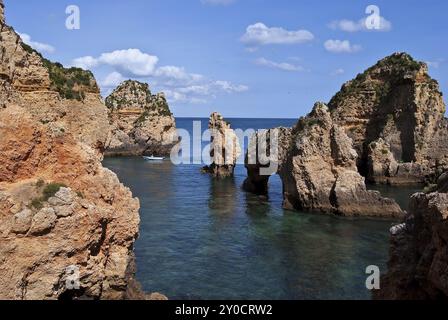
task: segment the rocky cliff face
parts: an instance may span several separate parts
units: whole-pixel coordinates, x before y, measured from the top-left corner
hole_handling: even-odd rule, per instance
[[[390,257],[387,276],[382,277],[381,289],[374,295],[376,299],[399,299],[403,300],[410,299],[435,299],[448,300],[448,279],[447,275],[448,257],[448,174],[440,176],[436,190],[432,192],[415,194],[411,199],[410,212],[397,232],[391,235]]]
[[[243,185],[243,189],[247,191],[258,195],[265,196],[268,194],[268,185],[270,176],[279,173],[286,162],[292,138],[293,129],[281,127],[263,131],[259,131],[250,139],[248,148],[245,159],[245,164],[248,174]],[[262,172],[263,169],[267,172]]]
[[[443,170],[448,166],[448,120],[444,118],[445,107],[437,81],[430,78],[426,64],[414,61],[408,54],[398,53],[385,58],[353,80],[345,84],[340,92],[333,97],[328,106],[317,104],[311,114],[299,121],[295,128],[282,132],[279,147],[278,172],[283,180],[284,206],[290,209],[330,212],[347,215],[400,216],[401,211],[396,203],[388,199],[384,199],[376,192],[367,191],[364,176],[370,182],[389,184],[418,184],[430,182]],[[251,164],[246,160],[248,176],[243,187],[248,191],[266,195],[269,176],[259,174],[260,168],[265,167],[257,161]],[[252,149],[260,147],[259,140]]]
[[[0,13],[1,30],[0,55],[0,179],[0,299],[68,299],[80,296],[97,299],[120,299],[128,296],[128,284],[133,281],[133,244],[138,234],[139,218],[139,201],[133,198],[130,190],[122,185],[114,173],[102,167],[101,162],[103,149],[108,143],[110,129],[106,109],[100,98],[95,81],[91,73],[78,69],[65,69],[61,65],[51,63],[22,42],[12,28],[4,24],[3,9]]]
[[[106,155],[151,155],[164,156],[169,155],[176,141],[176,128],[174,118],[170,111],[166,100],[163,94],[152,95],[147,84],[129,80],[117,87],[110,96],[106,98],[106,104],[109,110],[109,118],[113,128],[111,141],[106,151]]]
[[[0,0],[0,24],[4,24],[5,23],[4,10],[4,5],[3,0]]]
[[[446,108],[437,81],[429,76],[426,64],[417,62],[406,53],[396,53],[380,61],[353,80],[346,83],[329,103],[333,120],[342,127],[354,142],[354,147],[360,156],[357,163],[361,173],[372,182],[394,184],[408,184],[423,183],[434,178],[448,166],[448,138],[447,121],[444,117]]]
[[[364,179],[357,171],[356,164],[357,154],[353,147],[352,142],[343,129],[333,122],[328,108],[325,104],[317,103],[311,114],[299,121],[292,136],[292,141],[285,162],[281,167],[280,174],[284,187],[284,207],[290,209],[326,212],[349,216],[382,216],[397,217],[402,214],[400,207],[392,200],[384,198],[377,192],[367,190]]]
[[[211,164],[203,169],[204,172],[208,173],[217,178],[224,178],[233,176],[237,160],[241,154],[241,148],[239,142],[239,140],[231,126],[220,114],[215,112],[211,114],[209,121],[209,128],[211,136],[211,143],[210,150]]]
[[[377,192],[367,190],[364,178],[358,173],[356,163],[358,156],[351,140],[342,128],[333,121],[328,107],[322,103],[317,103],[309,115],[301,119],[293,129],[282,128],[272,129],[267,133],[276,131],[278,146],[277,159],[270,159],[277,162],[275,166],[278,170],[269,174],[279,173],[283,183],[284,208],[293,210],[331,213],[339,215],[352,216],[401,217],[403,212],[394,200],[384,198]],[[267,195],[269,175],[261,174],[260,170],[270,165],[261,165],[261,161],[250,161],[250,154],[257,154],[259,148],[272,151],[272,136],[266,135],[261,139],[252,139],[246,159],[246,167],[248,171],[248,176],[243,187],[247,191],[262,195]],[[267,144],[268,148],[262,145]]]

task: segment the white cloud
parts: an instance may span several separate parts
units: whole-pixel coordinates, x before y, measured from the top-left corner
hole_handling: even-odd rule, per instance
[[[102,87],[109,88],[114,88],[116,87],[124,81],[126,80],[121,74],[115,71],[109,74],[108,74],[104,80],[100,82],[100,86]]]
[[[260,66],[263,66],[282,70],[284,71],[295,72],[304,71],[303,67],[288,63],[284,62],[278,63],[280,62],[275,62],[264,58],[260,58],[255,60],[255,63]]]
[[[353,45],[347,40],[327,40],[324,44],[325,49],[330,52],[335,53],[354,53],[359,51],[363,48],[362,47],[358,45]]]
[[[164,90],[169,101],[180,102],[194,104],[202,104],[207,103],[209,98],[216,98],[220,94],[226,94],[239,93],[244,92],[249,90],[248,86],[242,85],[236,85],[228,81],[219,80],[215,81],[211,81],[197,85],[182,87],[171,89]]]
[[[49,53],[53,53],[55,50],[56,49],[52,46],[51,45],[35,41],[33,41],[30,35],[23,33],[18,33],[24,43],[30,46],[34,49],[40,52]]]
[[[190,94],[205,95],[209,95],[210,93],[210,86],[208,85],[192,85],[194,86],[182,87],[184,88],[179,88],[178,91],[184,94]]]
[[[171,80],[171,81],[175,81],[185,83],[192,83],[197,82],[203,79],[204,78],[202,75],[198,74],[190,73],[186,72],[185,68],[174,66],[165,66],[157,68],[154,74],[155,76]]]
[[[345,70],[341,68],[339,68],[335,70],[331,73],[332,76],[336,76],[341,75],[345,73]]]
[[[227,5],[231,4],[235,2],[235,0],[202,0],[200,1],[204,4],[215,5]]]
[[[176,103],[176,102],[192,104],[204,104],[208,102],[208,100],[207,99],[188,96],[188,95],[178,91],[167,89],[168,90],[164,90],[166,96],[169,102],[173,102]]]
[[[368,29],[366,25],[366,19],[368,18],[363,18],[357,21],[349,20],[348,19],[336,20],[330,23],[329,27],[335,30],[340,30],[346,32],[372,31],[389,32],[392,28],[392,23],[384,18],[385,17],[380,17],[380,22],[379,29]]]
[[[150,55],[142,52],[138,49],[128,49],[126,50],[119,50],[108,53],[104,53],[100,56],[98,60],[100,64],[104,64],[112,66],[116,68],[123,73],[126,74],[138,76],[149,76],[153,75],[157,64],[159,60],[157,56]]]
[[[77,58],[72,61],[72,65],[83,69],[88,70],[97,66],[98,66],[99,62],[98,60],[91,56],[85,56],[83,57]]]
[[[167,98],[172,102],[195,103],[205,103],[207,99],[214,98],[220,94],[228,94],[244,92],[250,89],[246,86],[232,83],[228,81],[216,81],[208,79],[204,76],[199,74],[186,72],[185,68],[171,65],[163,66],[158,66],[159,59],[157,56],[144,53],[137,49],[129,49],[125,50],[119,50],[102,54],[98,57],[87,56],[78,58],[72,61],[72,65],[87,69],[103,66],[107,66],[113,70],[99,83],[104,92],[110,92],[110,87],[115,87],[127,78],[151,83],[166,93]]]
[[[247,27],[246,32],[241,38],[241,41],[246,44],[252,46],[278,44],[299,44],[304,43],[310,41],[314,39],[314,35],[309,31],[305,30],[289,31],[279,27],[268,27],[264,24],[259,22],[259,23],[254,24]]]
[[[142,52],[138,49],[127,49],[125,50],[118,50],[111,52],[101,54],[100,57],[96,58],[89,56],[81,57],[73,60],[71,65],[78,67],[88,69],[101,65],[108,65],[113,67],[118,72],[130,76],[135,76],[140,77],[151,76],[154,74],[156,66],[159,60],[157,56],[150,55]]]
[[[232,93],[237,92],[237,93],[244,92],[249,90],[249,87],[244,85],[235,85],[228,81],[225,81],[219,80],[212,83],[213,86],[228,93]]]

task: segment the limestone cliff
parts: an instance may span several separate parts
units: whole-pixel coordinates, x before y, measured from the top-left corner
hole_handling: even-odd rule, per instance
[[[5,23],[4,10],[4,5],[3,0],[0,0],[0,24],[4,24]]]
[[[122,185],[115,174],[101,166],[103,148],[108,144],[110,129],[106,107],[101,101],[96,83],[91,73],[76,68],[66,69],[59,64],[51,63],[24,43],[11,27],[4,23],[3,6],[0,6],[0,163],[0,271],[0,299],[69,299],[81,296],[94,299],[121,299],[128,295],[128,284],[133,281],[133,244],[138,234],[139,218],[139,200],[132,197],[130,190]],[[70,280],[79,279],[79,284]]]
[[[422,183],[435,178],[448,166],[448,136],[447,121],[444,117],[446,108],[437,82],[428,75],[427,65],[416,61],[406,53],[397,53],[383,59],[353,80],[346,83],[332,99],[329,104],[333,120],[343,128],[353,140],[355,148],[359,155],[358,164],[361,173],[372,182],[394,184],[409,184]]]
[[[106,104],[109,110],[109,117],[112,128],[112,137],[109,145],[106,151],[106,155],[150,155],[165,156],[169,155],[176,141],[176,127],[174,118],[163,94],[152,95],[147,84],[129,80],[124,82],[113,91],[113,93],[106,98]]]
[[[241,154],[241,149],[239,140],[231,126],[220,114],[215,112],[211,114],[209,121],[209,128],[211,136],[210,156],[211,160],[211,164],[203,168],[204,172],[208,173],[217,178],[224,178],[233,176],[237,160]]]
[[[364,177],[370,182],[392,184],[421,184],[433,181],[448,165],[448,120],[444,118],[445,107],[438,83],[429,76],[427,66],[414,60],[408,54],[398,53],[385,58],[353,80],[345,84],[340,92],[334,96],[327,107],[318,103],[311,114],[301,119],[293,130],[281,129],[279,148],[278,172],[283,180],[284,206],[291,209],[319,211],[348,215],[400,216],[401,212],[395,202],[382,198],[378,193],[367,191]],[[246,156],[246,167],[249,175],[244,184],[245,190],[266,195],[269,175],[260,175],[259,170],[264,167],[257,161],[250,164]],[[260,142],[256,140],[254,149],[261,147]]]
[[[328,108],[325,104],[317,103],[311,114],[299,121],[292,137],[292,142],[284,163],[281,168],[280,173],[284,187],[284,207],[290,209],[325,212],[349,216],[372,216],[399,217],[402,213],[401,209],[393,200],[382,198],[378,192],[366,190],[365,180],[357,171],[356,165],[357,153],[353,148],[351,139],[346,135],[343,129],[333,122]]]
[[[268,184],[271,176],[280,172],[283,166],[286,162],[292,138],[293,130],[289,128],[280,127],[256,132],[254,136],[250,138],[249,144],[245,159],[245,164],[248,174],[243,185],[243,189],[254,194],[265,196],[268,194]],[[267,172],[262,172],[263,169]]]
[[[448,174],[444,174],[439,179],[438,184],[433,192],[414,194],[411,201],[409,214],[403,222],[398,231],[391,235],[390,259],[389,260],[388,273],[382,277],[380,290],[373,295],[377,299],[407,300],[426,299],[433,299],[448,300],[448,279],[447,275],[448,255]]]
[[[353,146],[352,141],[341,127],[332,121],[330,110],[324,103],[317,103],[309,115],[300,119],[295,127],[291,129],[283,128],[272,129],[260,139],[251,139],[246,161],[248,176],[243,186],[245,190],[262,195],[268,195],[268,181],[271,174],[278,173],[283,183],[284,208],[293,210],[332,213],[339,215],[352,216],[401,217],[403,212],[395,201],[381,197],[380,193],[367,190],[364,178],[358,173],[356,163],[358,155]],[[269,174],[261,174],[261,170],[268,165],[261,165],[259,159],[251,161],[250,157],[254,155],[260,157],[259,148],[269,150],[271,161],[277,161],[274,167],[278,170]],[[276,135],[277,153],[272,140]],[[272,159],[272,152],[276,152],[276,159]],[[269,135],[275,131],[275,136]]]

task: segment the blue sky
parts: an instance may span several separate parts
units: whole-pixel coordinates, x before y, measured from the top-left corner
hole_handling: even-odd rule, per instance
[[[77,0],[29,0],[25,1],[5,0],[7,20],[30,43],[41,50],[46,57],[68,66],[73,64],[91,68],[106,95],[121,80],[130,78],[148,82],[154,92],[165,91],[175,116],[207,116],[214,110],[228,117],[297,118],[309,112],[315,101],[328,101],[340,88],[342,84],[383,57],[397,51],[407,51],[418,60],[429,62],[431,75],[440,82],[442,91],[448,92],[448,40],[448,2],[444,0],[416,1],[346,0],[342,1],[282,0]],[[366,7],[372,4],[379,7],[382,18],[381,31],[368,31],[360,20],[367,18]],[[67,5],[77,5],[81,12],[81,29],[68,31],[65,26],[67,16],[65,12]]]

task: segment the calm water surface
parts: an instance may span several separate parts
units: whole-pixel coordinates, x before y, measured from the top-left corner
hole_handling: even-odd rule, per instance
[[[134,194],[141,202],[141,226],[140,237],[136,244],[137,276],[146,291],[163,293],[172,299],[370,299],[370,293],[365,289],[366,267],[373,264],[385,271],[388,253],[388,230],[393,222],[364,219],[349,219],[330,216],[292,212],[282,210],[281,180],[277,177],[271,178],[269,200],[246,193],[240,189],[247,173],[242,165],[237,167],[235,178],[222,181],[216,181],[200,173],[200,165],[173,166],[170,161],[156,162],[146,162],[138,157],[104,159],[104,164],[119,175],[122,182],[131,188]],[[293,125],[295,120],[261,120],[231,119],[234,128],[245,129],[252,127],[256,129]],[[178,128],[192,129],[191,119],[177,119]],[[404,195],[412,190],[398,191],[390,189],[388,196],[401,195],[405,207]],[[204,129],[207,120],[202,120]]]

